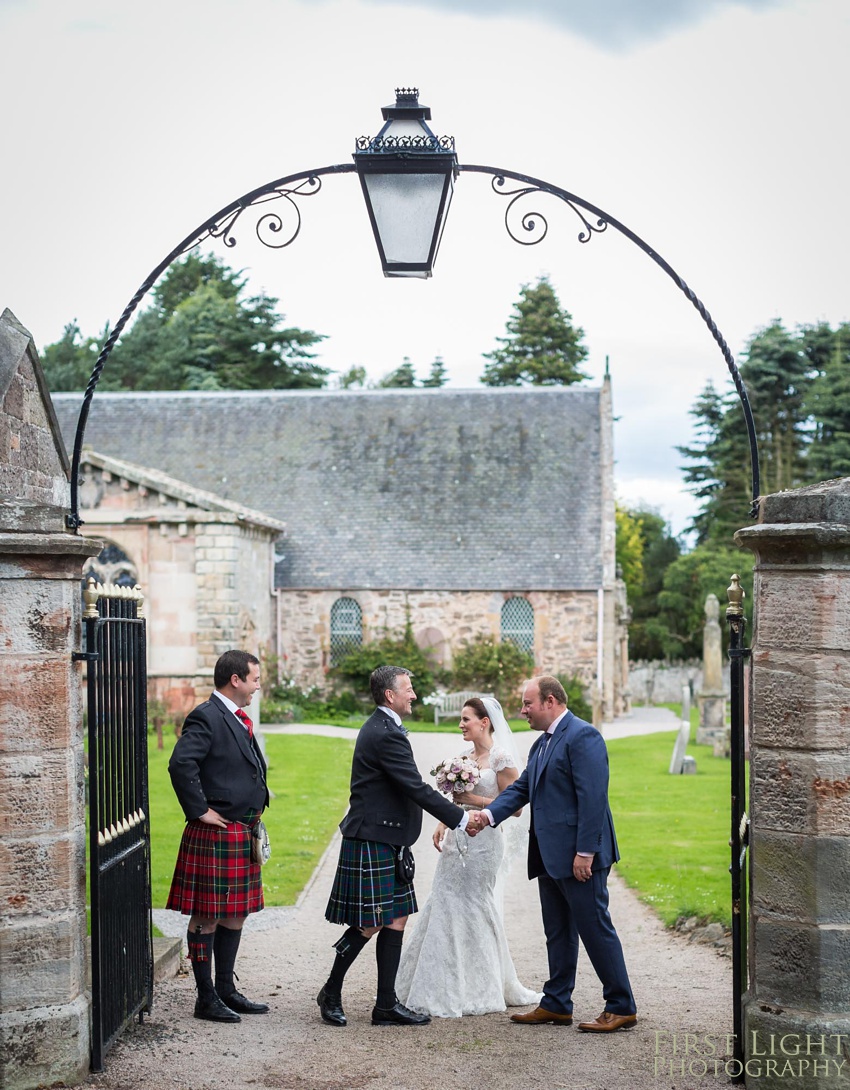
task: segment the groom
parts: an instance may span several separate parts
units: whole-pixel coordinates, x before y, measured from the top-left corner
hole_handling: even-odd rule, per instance
[[[550,973],[540,1005],[528,1014],[511,1016],[512,1021],[524,1024],[571,1024],[579,937],[603,986],[605,1009],[594,1021],[578,1023],[580,1031],[606,1033],[636,1025],[635,1004],[619,940],[608,911],[607,875],[619,856],[607,794],[608,766],[606,746],[599,731],[567,710],[566,692],[555,677],[542,676],[531,679],[523,689],[521,713],[533,729],[542,733],[530,750],[526,771],[484,810],[470,817],[470,825],[498,824],[530,802],[531,818],[528,865],[529,878],[538,878]]]
[[[348,926],[334,946],[337,952],[328,978],[317,997],[321,1018],[330,1025],[341,1027],[347,1024],[341,996],[344,978],[353,961],[376,934],[377,998],[372,1014],[372,1025],[425,1025],[431,1018],[412,1011],[397,1000],[395,985],[407,915],[418,910],[411,875],[400,874],[397,862],[400,849],[410,847],[420,835],[423,808],[451,828],[465,828],[468,814],[424,782],[417,768],[402,719],[410,715],[415,695],[408,669],[386,665],[378,667],[370,676],[370,689],[377,708],[360,729],[354,751],[351,774],[349,811],[339,826],[343,837],[337,870],[326,913],[328,921]]]

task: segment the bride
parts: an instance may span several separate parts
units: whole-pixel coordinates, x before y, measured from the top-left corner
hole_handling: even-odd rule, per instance
[[[448,1017],[504,1011],[506,1007],[539,1003],[542,994],[526,989],[518,980],[504,931],[499,874],[506,852],[504,827],[486,828],[473,838],[440,824],[432,840],[440,853],[430,897],[404,946],[396,986],[399,1000],[410,1009],[435,1016]],[[520,775],[512,736],[498,700],[473,697],[464,706],[459,724],[464,740],[472,745],[461,753],[477,762],[481,776],[472,790],[454,798],[468,809],[482,809]]]

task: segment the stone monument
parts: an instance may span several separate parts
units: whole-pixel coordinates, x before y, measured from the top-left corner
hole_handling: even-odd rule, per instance
[[[80,583],[83,561],[100,550],[100,544],[68,533],[63,520],[69,501],[69,464],[31,336],[7,309],[0,317],[0,687],[0,1077],[3,1090],[29,1090],[35,1086],[76,1083],[86,1077],[89,1067],[89,1003],[85,991],[85,828],[81,681],[71,653],[78,649],[80,634]]]
[[[719,603],[715,594],[709,594],[706,599],[705,608],[706,621],[704,625],[703,644],[703,677],[702,690],[698,697],[700,718],[696,741],[700,745],[708,744],[714,745],[716,741],[724,737],[726,726],[726,703],[723,686],[722,663],[722,635],[719,620]]]
[[[682,691],[682,709],[680,721],[680,727],[675,742],[668,772],[672,775],[682,774],[685,770],[685,763],[688,759],[686,755],[686,749],[690,736],[690,687],[685,685]],[[695,772],[695,761],[693,769]]]

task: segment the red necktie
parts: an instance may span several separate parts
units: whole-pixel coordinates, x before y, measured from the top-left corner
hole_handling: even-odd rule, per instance
[[[252,721],[242,709],[239,708],[234,712],[237,717],[243,724],[247,730],[250,739],[253,739],[253,725]]]

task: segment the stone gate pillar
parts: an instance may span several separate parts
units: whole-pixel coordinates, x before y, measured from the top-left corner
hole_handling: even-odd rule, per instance
[[[79,669],[70,658],[80,639],[80,582],[83,560],[100,550],[100,543],[66,533],[63,522],[69,499],[67,459],[32,340],[7,309],[0,317],[0,678],[0,1087],[13,1090],[81,1081],[89,1069],[89,1003],[85,990],[85,828],[82,714]]]
[[[749,921],[750,990],[744,1008],[745,1050],[750,1059],[748,1084],[766,1090],[844,1087],[850,1078],[850,477],[764,497],[758,525],[736,533],[737,542],[755,553],[750,786],[752,903]]]

